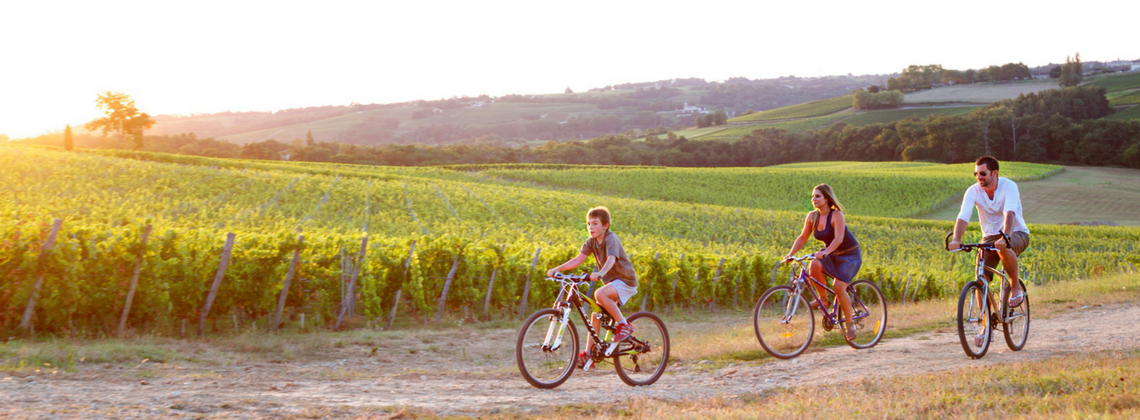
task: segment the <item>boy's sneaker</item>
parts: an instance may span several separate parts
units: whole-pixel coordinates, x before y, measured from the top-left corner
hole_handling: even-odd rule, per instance
[[[615,334],[613,340],[614,343],[623,342],[629,339],[633,332],[633,328],[628,322],[619,323],[616,327]]]
[[[592,359],[588,356],[586,351],[581,351],[577,357],[576,363],[576,367],[584,370],[588,370],[587,364],[592,365]]]

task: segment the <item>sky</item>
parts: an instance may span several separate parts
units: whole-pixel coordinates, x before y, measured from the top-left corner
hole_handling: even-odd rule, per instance
[[[0,1],[0,133],[16,139],[78,125],[102,116],[95,103],[98,93],[112,90],[133,96],[139,109],[152,115],[276,110],[311,106],[400,102],[461,96],[554,93],[570,88],[577,91],[614,84],[695,77],[713,81],[735,77],[762,78],[895,73],[912,64],[940,64],[949,69],[970,69],[1021,61],[1030,67],[1059,62],[1079,51],[1083,61],[1140,60],[1140,46],[1132,19],[1140,14],[1140,0],[1084,3],[1064,9],[1052,2],[782,1],[757,0],[733,2],[612,1],[545,2],[541,1],[211,1],[4,1]]]

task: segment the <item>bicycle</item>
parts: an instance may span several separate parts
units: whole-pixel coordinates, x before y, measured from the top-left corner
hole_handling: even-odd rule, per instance
[[[1006,272],[985,265],[983,251],[998,252],[993,243],[984,243],[962,244],[958,250],[950,251],[949,244],[952,233],[945,237],[945,247],[949,252],[971,252],[976,250],[975,271],[975,280],[966,283],[960,293],[957,309],[957,322],[959,339],[965,353],[973,360],[985,356],[992,338],[992,333],[1000,324],[1007,346],[1014,351],[1021,350],[1026,343],[1029,330],[1030,316],[1030,306],[1028,292],[1024,282],[1019,279],[1019,283],[1026,294],[1018,306],[1010,307],[1007,302],[1011,292]],[[995,305],[990,288],[991,283],[985,277],[987,271],[1000,277],[1000,302]],[[1003,237],[1010,243],[1008,235],[998,231]],[[995,306],[1000,310],[998,314],[992,313]],[[984,337],[979,341],[974,340],[978,336]]]
[[[825,295],[831,294],[832,311],[823,310],[822,322],[825,331],[829,331],[837,325],[843,325],[845,321],[834,290],[810,276],[807,262],[814,259],[814,255],[810,254],[799,258],[791,258],[792,273],[787,284],[771,287],[762,294],[754,308],[753,323],[756,336],[763,348],[772,356],[782,359],[790,359],[803,353],[811,343],[815,330],[814,308],[810,306],[804,295],[805,290],[810,291],[811,297],[821,308],[825,307],[822,299],[808,282],[813,282],[825,290]],[[847,291],[852,307],[852,316],[857,335],[856,340],[849,340],[844,334],[844,339],[852,348],[861,349],[873,347],[880,341],[885,330],[887,319],[886,301],[878,287],[869,280],[861,279],[850,283]],[[773,284],[777,275],[774,271]]]
[[[537,388],[550,389],[558,386],[567,380],[574,370],[579,349],[578,332],[571,318],[571,312],[577,312],[595,344],[587,353],[595,364],[611,357],[618,376],[629,386],[647,386],[658,380],[665,370],[669,356],[669,337],[664,323],[654,313],[639,311],[627,317],[627,322],[633,327],[633,334],[627,341],[611,343],[617,324],[592,298],[582,293],[581,288],[589,284],[588,275],[567,275],[559,273],[545,279],[561,284],[560,292],[551,308],[542,309],[531,315],[520,329],[516,345],[516,361],[523,378]],[[589,306],[601,320],[600,331],[595,331],[583,309],[584,304]]]

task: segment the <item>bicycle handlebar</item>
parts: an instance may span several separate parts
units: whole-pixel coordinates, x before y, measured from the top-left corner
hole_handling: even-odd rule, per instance
[[[783,260],[784,262],[793,261],[797,262],[808,261],[815,259],[815,255],[815,253],[808,254],[801,257],[797,257],[787,258]]]
[[[991,251],[998,251],[994,246],[995,242],[988,242],[965,244],[960,244],[960,248],[956,250],[950,250],[949,245],[950,239],[953,234],[953,232],[947,234],[944,240],[944,249],[950,252],[970,252],[976,248]],[[1010,237],[1001,230],[997,233],[1006,241],[1007,246],[1012,245]]]
[[[556,273],[553,277],[546,277],[546,280],[558,282],[569,282],[577,284],[585,283],[589,282],[589,274],[572,275],[560,273]]]

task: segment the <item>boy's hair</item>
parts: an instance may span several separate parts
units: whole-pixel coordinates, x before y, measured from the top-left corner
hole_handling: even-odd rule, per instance
[[[611,219],[609,210],[604,206],[597,206],[589,210],[587,214],[587,219],[596,219],[600,222],[605,225],[609,225]]]
[[[975,162],[975,166],[979,166],[985,164],[988,170],[993,171],[999,171],[999,165],[997,159],[991,156],[984,156],[979,158]]]

